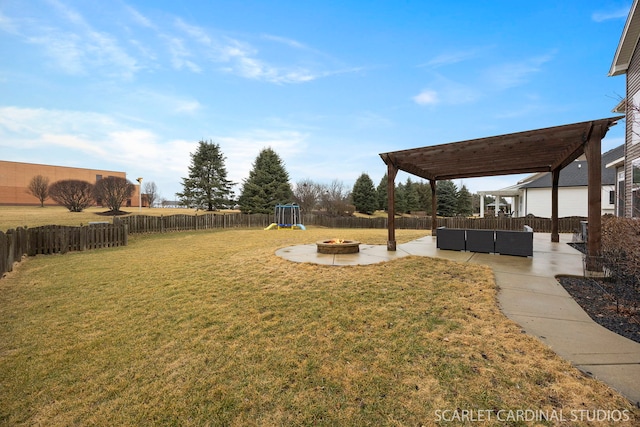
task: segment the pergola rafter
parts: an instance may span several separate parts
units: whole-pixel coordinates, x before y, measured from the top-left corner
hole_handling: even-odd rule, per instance
[[[527,173],[552,172],[557,180],[560,170],[584,154],[589,165],[593,164],[597,167],[589,167],[589,225],[590,229],[588,246],[590,255],[599,252],[600,244],[600,202],[601,187],[599,178],[601,141],[610,127],[625,116],[607,118],[509,134],[379,154],[388,168],[388,190],[395,186],[394,182],[397,171],[401,170],[430,181],[433,191],[438,180],[445,180]],[[388,250],[395,250],[395,222],[391,219],[395,214],[394,203],[395,193],[389,190],[389,229]],[[557,184],[552,189],[552,210],[555,214],[552,219],[552,240],[557,241]],[[437,222],[434,202],[432,209],[434,236],[436,232]],[[592,240],[592,230],[597,238],[597,242]]]

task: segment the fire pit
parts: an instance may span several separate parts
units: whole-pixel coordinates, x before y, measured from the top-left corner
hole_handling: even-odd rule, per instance
[[[327,240],[321,241],[316,242],[317,248],[317,253],[328,254],[350,254],[359,252],[359,246],[360,242],[351,240],[336,239]]]

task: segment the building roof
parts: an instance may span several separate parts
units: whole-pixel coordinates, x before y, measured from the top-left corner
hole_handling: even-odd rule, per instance
[[[640,38],[640,10],[637,9],[638,0],[634,0],[632,5],[624,28],[609,72],[609,76],[614,76],[624,74],[626,73],[632,58],[634,52]]]
[[[548,172],[567,166],[584,153],[585,143],[591,138],[603,138],[610,127],[624,116],[617,116],[601,119],[491,137],[384,153],[379,154],[383,161],[387,164],[419,177],[431,180],[439,180],[540,172]]]
[[[587,161],[574,161],[561,170],[558,185],[560,187],[586,187],[588,184],[588,170]],[[601,181],[602,185],[614,185],[616,182],[616,173],[615,169],[605,167],[610,163],[618,159],[624,155],[624,144],[617,147],[602,154],[601,170],[602,172]],[[534,175],[521,181],[522,185],[519,188],[550,188],[552,185],[552,178],[550,173]]]

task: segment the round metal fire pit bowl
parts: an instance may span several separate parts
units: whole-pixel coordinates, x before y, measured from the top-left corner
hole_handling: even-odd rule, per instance
[[[325,240],[316,242],[317,248],[317,253],[328,254],[351,254],[359,252],[359,246],[360,242],[351,240],[343,240],[337,244],[334,240]]]

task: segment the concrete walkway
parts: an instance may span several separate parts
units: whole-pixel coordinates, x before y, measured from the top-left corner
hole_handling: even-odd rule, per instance
[[[604,382],[621,393],[634,403],[640,402],[640,344],[616,334],[594,322],[554,278],[557,274],[574,275],[583,275],[582,254],[567,244],[570,240],[571,235],[561,235],[561,243],[551,243],[550,234],[534,233],[534,256],[529,258],[465,252],[440,250],[436,248],[436,237],[427,236],[398,246],[396,252],[388,252],[385,245],[360,245],[360,253],[345,255],[326,255],[317,253],[315,244],[288,247],[276,251],[276,255],[295,262],[308,262],[326,265],[367,265],[396,259],[411,255],[442,258],[454,261],[486,265],[493,269],[498,289],[498,302],[503,313],[522,327],[526,332],[539,338],[559,355],[572,363],[580,370]]]

